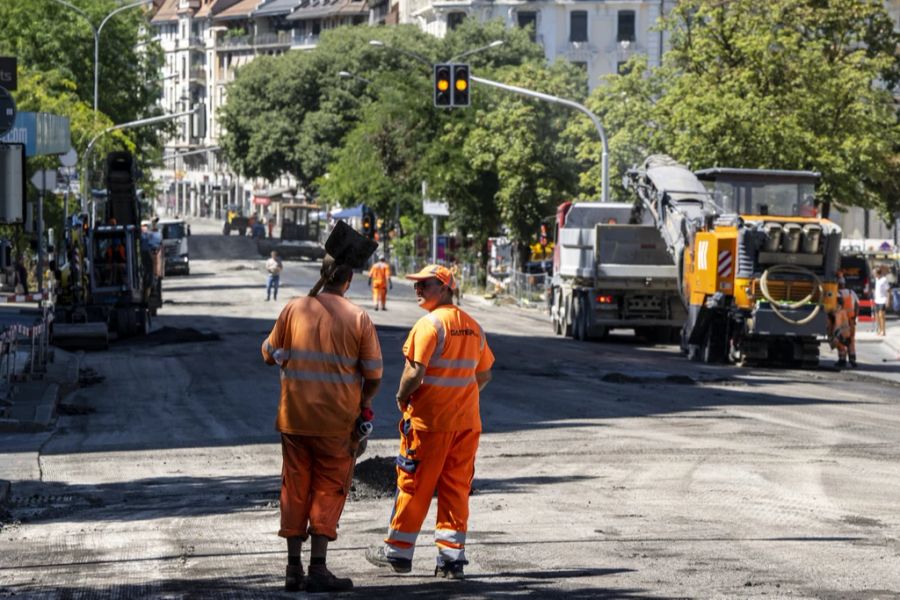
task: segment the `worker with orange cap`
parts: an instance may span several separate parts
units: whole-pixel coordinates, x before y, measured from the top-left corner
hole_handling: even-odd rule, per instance
[[[400,453],[396,460],[397,490],[388,533],[384,543],[367,549],[366,558],[372,563],[402,573],[410,573],[415,544],[436,488],[438,497],[437,520],[434,537],[437,548],[436,575],[454,579],[464,579],[465,548],[469,510],[468,504],[481,428],[479,393],[490,380],[494,358],[481,327],[472,317],[453,304],[453,292],[457,284],[449,269],[438,265],[430,265],[407,278],[414,281],[418,306],[429,312],[411,330],[403,348],[405,364],[396,399],[403,416],[400,426]]]

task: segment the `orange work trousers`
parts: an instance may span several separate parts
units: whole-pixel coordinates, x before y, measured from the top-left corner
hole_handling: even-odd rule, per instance
[[[465,546],[469,508],[469,499],[480,432],[470,430],[446,432],[416,431],[410,427],[409,421],[400,421],[401,437],[400,453],[397,459],[397,491],[388,534],[385,540],[385,554],[389,557],[412,559],[416,540],[428,511],[434,493],[437,488],[438,506],[434,540],[438,550],[437,565],[455,561],[466,562]]]
[[[387,286],[373,286],[372,289],[373,302],[374,302],[376,306],[380,306],[384,307],[385,305],[387,293]]]
[[[335,437],[321,437],[285,434],[281,433],[283,464],[280,500],[281,508],[281,523],[278,535],[282,537],[298,537],[305,541],[310,534],[323,536],[332,541],[337,538],[337,528],[350,488],[355,460],[351,453],[350,435]]]

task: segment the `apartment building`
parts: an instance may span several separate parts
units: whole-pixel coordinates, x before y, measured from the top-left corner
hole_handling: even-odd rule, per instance
[[[202,102],[207,106],[205,132],[200,136],[184,123],[166,146],[166,155],[171,156],[165,170],[156,174],[168,197],[176,199],[176,212],[196,214],[204,209],[216,214],[227,204],[238,204],[250,211],[253,197],[266,198],[265,182],[247,182],[234,175],[215,153],[202,150],[216,146],[222,133],[216,111],[227,102],[227,87],[238,69],[260,55],[315,48],[323,30],[345,25],[411,23],[436,36],[443,36],[466,19],[502,20],[510,27],[530,28],[535,41],[542,45],[549,62],[561,58],[583,66],[586,71],[590,88],[601,86],[605,76],[619,72],[627,60],[635,54],[646,54],[651,65],[659,65],[668,40],[653,28],[662,14],[667,14],[678,0],[155,0],[156,10],[150,24],[165,53],[164,90],[160,102],[169,113],[185,110]],[[900,31],[900,0],[885,0],[888,11]],[[293,181],[288,176],[273,185],[277,188],[293,187]]]

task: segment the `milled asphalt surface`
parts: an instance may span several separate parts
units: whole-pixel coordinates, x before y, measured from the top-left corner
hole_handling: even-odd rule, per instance
[[[331,570],[354,579],[359,597],[722,598],[900,598],[900,516],[900,420],[897,349],[875,338],[860,340],[861,370],[841,373],[831,368],[831,357],[814,371],[712,367],[684,361],[673,346],[646,347],[625,334],[604,342],[581,343],[553,336],[543,314],[464,298],[464,307],[483,324],[498,360],[481,405],[485,425],[471,500],[468,580],[460,583],[433,579],[433,506],[419,539],[412,576],[379,572],[362,559],[364,548],[383,537],[391,507],[379,475],[396,452],[394,395],[401,366],[399,351],[408,329],[420,315],[409,286],[396,283],[385,312],[373,312],[385,356],[385,381],[375,403],[377,429],[364,460],[367,483],[382,484],[349,501],[328,559]],[[165,280],[165,304],[149,338],[114,344],[108,352],[84,354],[83,365],[105,378],[70,393],[62,404],[72,407],[51,432],[0,435],[0,478],[13,482],[0,531],[0,595],[34,598],[227,598],[298,597],[281,591],[285,547],[277,535],[280,456],[273,424],[278,395],[278,375],[263,364],[258,349],[287,297],[308,291],[319,267],[314,263],[288,262],[279,302],[264,302],[262,257],[253,256],[252,242],[213,234],[218,224],[195,223],[192,275]],[[350,297],[366,307],[370,302],[363,277],[356,278]]]

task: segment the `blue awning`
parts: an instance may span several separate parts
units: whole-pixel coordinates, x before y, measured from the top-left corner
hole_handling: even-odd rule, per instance
[[[362,217],[363,204],[361,204],[355,207],[346,208],[336,212],[331,213],[331,217],[337,219],[342,219],[358,217]]]

